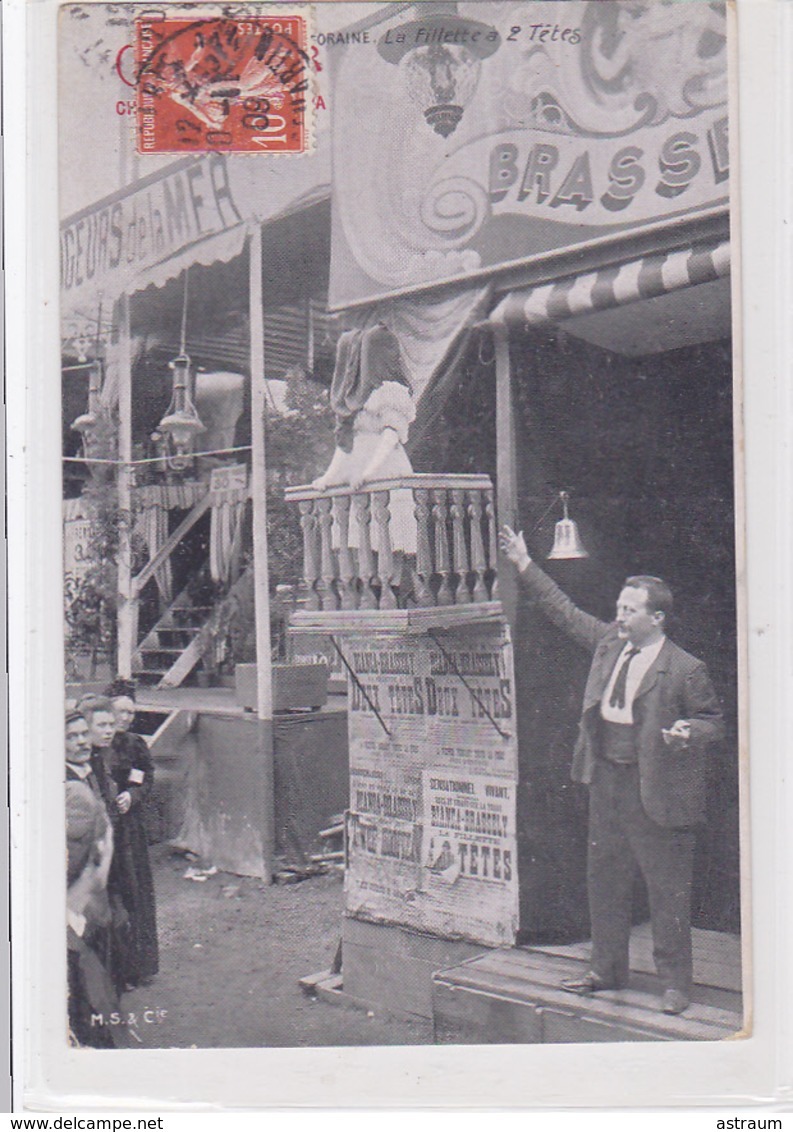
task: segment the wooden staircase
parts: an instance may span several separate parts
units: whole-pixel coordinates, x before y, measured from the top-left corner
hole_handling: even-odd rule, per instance
[[[160,688],[178,687],[195,669],[210,647],[217,630],[233,609],[238,596],[244,587],[252,585],[252,568],[248,567],[240,576],[225,596],[212,605],[197,604],[192,599],[188,588],[182,591],[143,639],[133,657],[133,676],[138,684]]]

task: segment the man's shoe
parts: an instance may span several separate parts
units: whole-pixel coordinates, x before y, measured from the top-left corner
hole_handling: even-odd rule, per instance
[[[674,1015],[678,1015],[685,1011],[690,1005],[690,1000],[682,991],[672,988],[665,991],[662,997],[661,1004],[661,1009],[665,1014]]]
[[[596,973],[592,971],[588,971],[583,975],[576,978],[565,979],[561,981],[560,988],[567,992],[583,996],[587,996],[602,991],[613,989],[617,989],[614,984],[608,982]]]

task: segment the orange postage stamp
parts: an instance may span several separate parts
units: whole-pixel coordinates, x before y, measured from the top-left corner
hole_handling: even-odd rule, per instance
[[[224,17],[191,19],[165,17],[158,14],[136,20],[136,77],[138,124],[138,150],[141,154],[224,152],[247,153],[302,153],[308,148],[308,122],[311,62],[307,49],[307,23],[304,15],[268,15],[240,19]]]

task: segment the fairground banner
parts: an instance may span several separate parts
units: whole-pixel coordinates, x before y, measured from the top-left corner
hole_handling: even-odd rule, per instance
[[[534,3],[459,3],[457,15],[417,17],[413,9],[394,21],[325,45],[334,68],[334,217],[330,304],[339,307],[484,274],[604,238],[614,238],[656,224],[727,205],[729,176],[725,7],[719,4],[639,0],[550,1]]]

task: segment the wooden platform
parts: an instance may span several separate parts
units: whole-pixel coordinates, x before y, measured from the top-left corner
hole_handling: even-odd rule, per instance
[[[694,928],[692,935],[694,981],[698,988],[718,988],[724,991],[740,993],[742,988],[742,978],[740,940],[737,935]],[[650,924],[646,923],[634,928],[631,933],[630,950],[630,967],[633,972],[651,975],[656,974],[652,953],[652,940]],[[590,953],[590,942],[586,941],[569,945],[545,946],[541,949],[543,953],[560,957],[587,961]]]
[[[432,979],[435,972],[452,967],[481,953],[482,945],[460,940],[450,940],[396,925],[372,923],[346,915],[342,918],[343,990],[351,999],[363,1001],[404,1017],[414,1016],[429,1020],[433,1017]]]
[[[137,691],[137,707],[139,711],[155,711],[159,712],[186,711],[195,713],[249,716],[253,715],[237,702],[234,688],[221,687],[203,688],[191,686],[161,689],[142,685]],[[346,696],[330,695],[322,710],[326,712],[346,712]]]
[[[737,938],[712,932],[695,932],[695,989],[691,1006],[682,1016],[665,1016],[659,1009],[660,984],[653,972],[649,926],[645,925],[632,933],[632,977],[629,988],[581,998],[559,989],[560,980],[581,974],[587,967],[588,944],[549,948],[516,948],[490,951],[434,974],[432,987],[435,1042],[444,1044],[602,1042],[647,1040],[721,1040],[737,1035],[742,1029],[742,1003],[740,991],[740,953]]]

